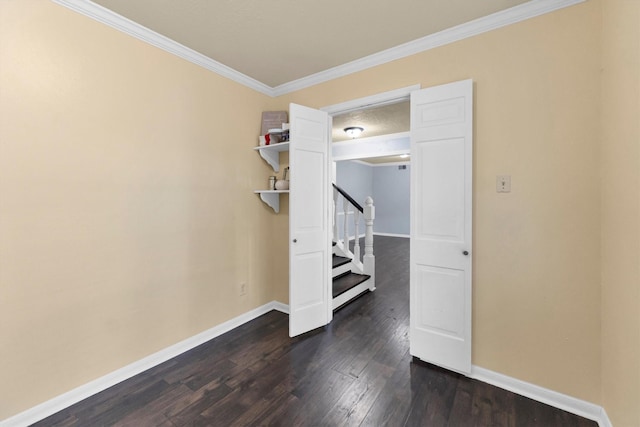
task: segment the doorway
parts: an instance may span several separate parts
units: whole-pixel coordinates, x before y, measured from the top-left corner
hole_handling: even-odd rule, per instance
[[[372,196],[376,209],[376,224],[374,224],[374,234],[382,234],[408,237],[409,229],[410,140],[409,136],[410,114],[410,93],[419,89],[419,85],[405,88],[324,108],[332,118],[332,138],[333,182],[355,196],[356,200],[363,202],[367,196]],[[345,131],[353,128],[360,129],[361,133],[357,138]]]
[[[473,87],[473,80],[465,80],[421,90],[417,87],[403,89],[324,108],[331,117],[346,113],[399,102],[409,97],[411,101],[411,125],[409,151],[416,159],[411,173],[410,244],[410,300],[411,314],[410,353],[421,359],[468,375],[471,371],[471,262],[472,237]],[[331,143],[335,160],[354,159],[355,145],[346,143],[341,152]],[[385,147],[383,143],[364,147],[368,156],[377,157]]]
[[[376,247],[379,242],[388,247],[392,239],[402,237],[404,249],[408,259],[410,167],[410,152],[409,127],[410,111],[408,90],[401,98],[395,93],[391,100],[384,100],[381,104],[369,102],[359,108],[350,108],[347,112],[339,111],[332,116],[332,132],[333,182],[353,199],[364,206],[367,198],[372,196],[376,214],[373,227],[374,238],[369,234],[373,246],[376,268],[379,272],[390,271],[396,262],[385,256],[379,257]],[[358,221],[358,212],[350,206],[344,207],[339,197],[335,202],[336,210],[334,218],[335,223],[334,240],[347,247],[350,252],[347,256],[341,253],[340,246],[334,246],[334,260],[339,262],[341,255],[364,262],[360,249],[366,246],[364,221]],[[363,134],[356,138],[349,135],[344,131],[354,127],[359,127]],[[334,297],[342,291],[341,282],[333,282]],[[408,273],[404,285],[408,297]],[[408,301],[404,309],[408,313],[409,306]],[[408,265],[403,269],[408,271]]]

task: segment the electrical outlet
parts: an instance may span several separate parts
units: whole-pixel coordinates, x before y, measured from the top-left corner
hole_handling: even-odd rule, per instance
[[[241,296],[246,295],[247,287],[246,283],[245,282],[241,282],[243,283],[240,283],[240,294]]]
[[[511,191],[511,176],[509,175],[498,175],[496,178],[496,191],[499,193],[507,193]]]

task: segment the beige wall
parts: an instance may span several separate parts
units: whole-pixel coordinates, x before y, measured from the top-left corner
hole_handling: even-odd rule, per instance
[[[474,219],[474,364],[605,406],[615,426],[638,425],[640,392],[640,222],[638,43],[638,1],[588,2],[275,99],[257,93],[45,0],[0,1],[0,365],[11,369],[0,369],[0,420],[17,413],[274,299],[288,302],[288,199],[281,197],[282,214],[275,215],[250,192],[265,185],[272,172],[254,151],[261,110],[285,108],[290,101],[320,107],[418,83],[425,87],[467,78],[475,79],[476,105]],[[495,175],[512,175],[512,193],[495,194]],[[246,280],[249,294],[240,298],[237,286]]]
[[[602,112],[603,134],[601,151],[602,161],[602,365],[603,404],[614,426],[619,427],[640,426],[640,2],[633,0],[608,0],[603,2],[603,78],[602,83],[603,103]]]
[[[269,98],[46,0],[0,1],[0,367],[0,420],[20,412],[272,300],[269,231],[273,217],[251,190],[266,185],[267,167],[254,151],[262,113]],[[248,295],[239,297],[239,282],[248,282]]]
[[[600,198],[599,189],[600,5],[596,0],[582,4],[281,97],[279,107],[290,101],[320,107],[418,83],[426,87],[468,78],[475,80],[475,132],[473,361],[476,365],[592,402],[600,402]],[[511,174],[513,191],[509,194],[496,194],[495,181],[497,174]],[[277,295],[285,295],[284,286]]]

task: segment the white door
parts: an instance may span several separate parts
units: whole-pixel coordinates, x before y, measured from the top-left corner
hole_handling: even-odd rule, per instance
[[[289,318],[289,333],[292,337],[327,324],[331,319],[330,289],[331,283],[331,250],[329,199],[330,160],[329,153],[329,118],[328,113],[294,104],[290,104],[290,197],[289,220],[290,225]]]
[[[472,261],[472,147],[473,125],[473,80],[466,80],[413,92],[411,96],[411,232],[410,255],[410,354],[423,360],[467,375],[471,370],[471,300],[472,292],[471,271]]]

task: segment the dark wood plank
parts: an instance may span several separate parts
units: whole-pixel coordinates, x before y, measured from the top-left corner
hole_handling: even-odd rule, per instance
[[[351,262],[351,259],[346,257],[339,256],[335,254],[333,254],[332,259],[332,268],[335,268]]]
[[[371,277],[368,275],[363,275],[351,272],[348,272],[333,279],[332,296],[334,298],[338,296],[363,282]]]
[[[383,389],[386,383],[395,371],[394,368],[371,361],[361,373],[354,380],[350,386],[331,409],[327,413],[319,424],[328,426],[347,425],[360,425],[360,424]]]
[[[384,386],[360,425],[373,427],[378,426],[400,426],[405,424],[412,402],[413,392],[409,385],[411,381],[411,358],[406,348],[401,363],[395,365],[394,373]]]
[[[446,426],[455,395],[460,375],[415,360],[411,365],[411,376],[412,404],[407,417],[406,426]]]
[[[464,378],[460,378],[458,384],[457,390],[453,405],[449,419],[449,423],[453,425],[464,423],[470,426],[477,426],[516,427],[514,402],[515,394],[509,392],[472,379]]]
[[[409,354],[409,239],[375,236],[377,290],[363,295],[334,313],[334,321],[327,326],[292,339],[288,337],[288,318],[284,313],[270,312],[196,348],[66,409],[36,424],[40,426],[156,426],[169,427],[192,426],[303,426],[316,425],[377,426],[557,426],[596,427],[596,423],[481,382],[472,380],[414,359]]]
[[[212,405],[219,401],[232,392],[233,390],[224,384],[214,383],[202,388],[195,392],[186,392],[167,405],[162,411],[167,418],[177,425],[184,425],[195,422],[199,418],[201,413]]]

